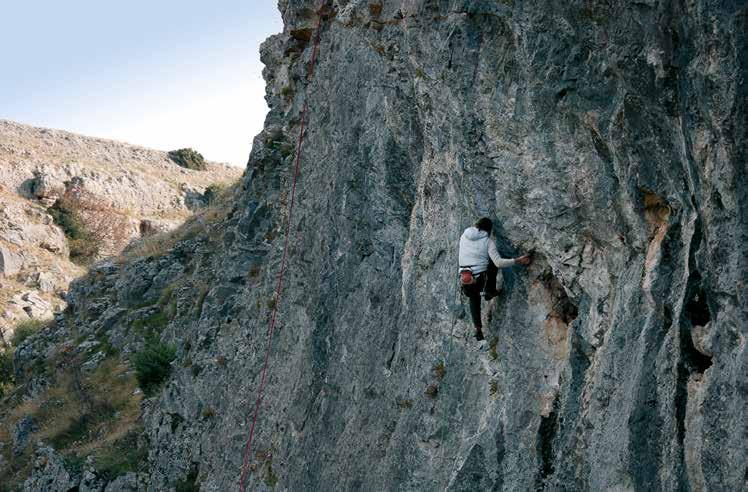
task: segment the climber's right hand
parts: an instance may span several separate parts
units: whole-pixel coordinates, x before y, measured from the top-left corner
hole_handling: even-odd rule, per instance
[[[516,263],[520,265],[526,266],[530,264],[531,262],[531,256],[529,255],[525,255],[520,257],[516,258]]]

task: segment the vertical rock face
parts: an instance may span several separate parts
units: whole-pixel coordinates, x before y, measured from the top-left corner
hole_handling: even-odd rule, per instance
[[[588,3],[430,1],[337,3],[337,15],[323,22],[319,61],[311,84],[304,83],[312,43],[292,34],[315,24],[315,2],[281,2],[288,34],[270,39],[263,49],[271,110],[263,138],[295,140],[300,107],[310,107],[297,216],[292,225],[291,273],[281,308],[282,329],[273,344],[270,381],[257,436],[257,448],[272,450],[272,471],[290,488],[454,489],[703,489],[739,489],[745,481],[746,335],[746,195],[744,142],[746,10],[724,2],[619,2],[614,5]],[[483,214],[495,219],[499,244],[507,257],[533,249],[537,260],[529,270],[505,270],[504,291],[490,311],[496,358],[479,353],[465,338],[467,318],[456,320],[456,240],[462,229]],[[246,183],[254,194],[253,214],[272,205],[276,172],[285,186],[289,174],[258,141]],[[237,394],[254,394],[265,322],[254,318],[237,329],[252,336],[238,351],[250,380],[236,383]],[[263,260],[275,271],[277,250]],[[431,384],[439,388],[435,399],[423,394]],[[432,369],[442,361],[446,370],[440,379]]]
[[[161,338],[179,345],[178,363],[162,394],[146,405],[145,424],[150,443],[149,484],[158,491],[190,476],[205,490],[235,490],[263,363],[274,282],[279,269],[295,144],[304,103],[310,109],[278,328],[271,345],[268,382],[253,445],[249,489],[338,490],[738,490],[745,486],[747,377],[746,358],[746,248],[745,51],[748,13],[736,3],[711,1],[565,2],[407,0],[400,2],[335,1],[326,8],[314,77],[306,81],[317,19],[315,1],[280,1],[286,29],[262,45],[270,110],[264,131],[256,138],[241,196],[224,223],[163,257],[135,262],[97,282],[74,288],[70,324],[108,333],[115,346],[127,346],[126,335],[138,339],[122,314],[177,281],[175,313]],[[493,218],[499,249],[506,257],[535,250],[532,267],[505,269],[501,295],[487,307],[488,350],[477,347],[456,286],[457,240],[462,230],[483,215]]]

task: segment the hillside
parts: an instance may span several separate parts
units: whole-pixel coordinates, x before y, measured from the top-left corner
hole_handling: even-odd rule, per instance
[[[746,285],[748,248],[745,54],[748,12],[736,3],[707,0],[614,2],[330,1],[280,0],[285,31],[266,40],[261,49],[270,110],[239,187],[224,194],[216,208],[176,230],[170,249],[99,264],[71,288],[65,315],[14,347],[12,387],[0,407],[0,472],[23,490],[238,490],[253,414],[268,352],[267,383],[246,465],[248,490],[669,490],[746,490],[748,382]],[[487,343],[477,343],[457,283],[457,246],[461,231],[484,215],[492,218],[498,249],[507,258],[534,250],[533,265],[504,269],[501,294],[484,307]],[[305,137],[293,219],[287,224],[298,138],[305,106]],[[290,245],[281,299],[274,298],[288,224]],[[276,307],[279,326],[268,342],[268,326]],[[318,57],[312,55],[320,22]]]
[[[65,294],[71,281],[86,271],[82,263],[106,256],[117,255],[130,242],[150,233],[175,228],[195,211],[206,206],[205,191],[209,185],[221,186],[239,178],[241,171],[223,164],[209,163],[206,171],[195,171],[181,168],[168,158],[166,153],[109,140],[86,137],[63,131],[37,128],[0,119],[0,332],[7,341],[12,335],[13,327],[22,322],[47,320],[65,307]],[[76,250],[71,251],[69,239],[53,219],[52,206],[71,188],[79,190],[94,215],[88,222],[98,221],[111,225],[101,239],[100,251],[91,254],[92,258],[75,261]]]

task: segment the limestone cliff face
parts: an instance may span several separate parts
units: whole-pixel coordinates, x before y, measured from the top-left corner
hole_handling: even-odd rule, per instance
[[[286,31],[267,40],[262,49],[270,114],[254,145],[241,191],[226,218],[167,253],[122,266],[105,265],[73,291],[68,319],[18,350],[17,366],[30,365],[47,341],[102,333],[127,356],[143,344],[135,322],[153,315],[166,291],[175,309],[160,338],[179,347],[172,375],[160,393],[142,405],[148,463],[129,479],[163,491],[186,479],[206,490],[235,490],[265,351],[273,287],[279,267],[294,148],[302,105],[310,107],[287,276],[271,353],[269,378],[255,439],[249,489],[328,490],[737,490],[746,487],[746,411],[748,400],[746,270],[746,40],[748,13],[739,3],[710,1],[573,2],[404,0],[332,2],[323,21],[319,57],[312,81],[305,82],[318,4],[311,1],[280,1]],[[462,229],[484,214],[494,219],[499,250],[508,257],[535,250],[533,266],[504,270],[502,294],[486,309],[488,348],[476,345],[456,284],[457,240]],[[47,472],[40,460],[28,490]]]

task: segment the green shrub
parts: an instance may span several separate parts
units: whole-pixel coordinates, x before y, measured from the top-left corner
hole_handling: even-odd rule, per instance
[[[106,401],[102,401],[95,399],[91,399],[86,406],[87,408],[67,425],[61,428],[49,437],[50,443],[57,449],[64,449],[82,442],[95,435],[95,430],[99,427],[102,422],[110,421],[116,416],[116,410],[113,405]]]
[[[498,392],[498,381],[494,380],[493,379],[490,383],[490,387],[489,392],[491,396],[495,396]]]
[[[85,440],[91,429],[93,421],[92,417],[89,413],[84,413],[70,423],[70,425],[63,429],[61,431],[50,437],[49,442],[57,449],[62,449],[81,441]]]
[[[207,204],[210,205],[216,204],[223,193],[227,190],[227,186],[224,184],[215,183],[208,186],[204,192],[203,196]]]
[[[136,432],[129,432],[125,437],[116,442],[113,447],[100,451],[95,457],[96,469],[106,480],[112,480],[129,472],[135,472],[139,470],[147,457],[147,449],[138,446]]]
[[[81,474],[85,465],[85,458],[72,453],[63,456],[63,460],[66,469],[74,474]]]
[[[145,318],[136,320],[132,323],[132,327],[135,332],[146,337],[150,337],[161,332],[169,323],[169,318],[165,312],[161,310],[159,310]]]
[[[48,324],[48,321],[44,321],[36,319],[30,319],[18,323],[15,327],[11,339],[11,345],[16,348],[32,335],[39,331]]]
[[[270,461],[268,461],[267,466],[265,477],[264,481],[267,486],[273,489],[277,484],[279,480],[278,476],[275,473],[272,468],[272,465]]]
[[[148,338],[144,349],[134,355],[133,362],[136,373],[136,377],[141,388],[146,395],[151,396],[169,376],[171,372],[171,363],[176,357],[176,348],[172,345],[163,343],[154,338]]]
[[[14,378],[13,363],[13,352],[12,348],[0,348],[0,399],[13,388],[15,382]]]
[[[185,148],[176,150],[167,153],[168,157],[179,166],[189,169],[202,171],[207,170],[207,165],[203,156],[198,152],[190,148]]]
[[[58,199],[47,211],[52,216],[54,223],[62,229],[66,237],[71,240],[86,240],[85,228],[80,216],[64,199]]]

